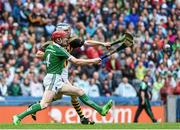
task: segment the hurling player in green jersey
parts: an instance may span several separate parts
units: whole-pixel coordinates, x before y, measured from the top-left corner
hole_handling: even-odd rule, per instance
[[[90,46],[96,45],[100,45],[104,46],[108,48],[110,47],[110,43],[105,43],[97,41],[91,40],[82,41],[78,38],[75,36],[71,36],[71,28],[69,24],[65,23],[59,23],[56,28],[57,31],[63,31],[67,32],[68,38],[68,46],[65,47],[66,49],[69,53],[74,49],[80,47],[84,45],[92,45]],[[79,117],[82,124],[93,124],[96,122],[92,121],[91,121],[83,115],[80,105],[80,104],[76,96],[71,96],[71,103],[75,109]],[[48,45],[53,43],[53,41],[48,41],[42,45],[38,52],[37,51],[36,57],[43,58],[44,53],[46,48]],[[68,62],[65,62],[66,66],[63,70],[63,78],[65,81],[68,80]],[[63,96],[59,93],[58,92],[53,100],[55,100],[54,101],[59,99]],[[31,115],[34,120],[36,120],[36,113],[34,113]],[[30,107],[32,104],[29,106]]]
[[[67,34],[65,31],[56,31],[52,33],[53,44],[48,45],[48,46],[45,51],[44,58],[45,60],[46,58],[46,63],[47,73],[43,81],[43,83],[45,87],[46,88],[41,101],[40,103],[36,103],[34,104],[29,108],[25,111],[17,115],[13,116],[13,123],[16,125],[20,124],[20,121],[25,117],[31,114],[41,110],[47,108],[53,100],[53,99],[56,95],[56,94],[60,92],[61,94],[66,95],[79,97],[80,100],[85,104],[96,110],[100,115],[105,116],[108,112],[109,110],[112,106],[112,100],[111,100],[106,104],[104,106],[100,106],[95,103],[95,102],[91,101],[82,89],[78,87],[74,87],[70,82],[66,81],[63,80],[63,76],[62,73],[65,66],[64,65],[65,61],[67,60],[72,63],[77,65],[98,64],[101,62],[101,58],[87,59],[78,59],[69,54],[66,49],[62,48],[68,45],[68,41]]]

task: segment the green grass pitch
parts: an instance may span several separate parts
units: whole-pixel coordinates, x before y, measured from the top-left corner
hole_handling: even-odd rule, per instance
[[[15,126],[11,124],[0,124],[0,129],[8,130],[13,129],[18,129],[25,130],[29,129],[44,130],[44,129],[49,130],[55,129],[66,130],[81,130],[94,129],[100,130],[104,129],[108,130],[115,129],[119,129],[124,130],[122,129],[129,130],[134,130],[132,129],[140,130],[157,129],[163,129],[170,130],[175,129],[180,130],[180,123],[166,123],[148,124],[135,124],[131,123],[127,124],[100,124],[90,125],[72,124],[64,124],[56,123],[53,123],[49,124],[23,124],[16,126]]]

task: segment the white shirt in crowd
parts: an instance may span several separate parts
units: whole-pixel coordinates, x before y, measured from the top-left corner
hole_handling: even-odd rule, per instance
[[[0,83],[0,91],[2,96],[7,96],[7,85],[5,84]]]
[[[30,85],[31,92],[31,96],[36,97],[41,97],[43,95],[43,91],[44,92],[42,83],[38,82],[34,83],[36,82],[31,82]]]
[[[88,81],[86,80],[87,81],[79,79],[78,81],[74,83],[74,85],[83,89],[86,94],[88,94],[88,93],[90,86]]]
[[[114,94],[120,96],[129,98],[127,97],[136,97],[136,92],[132,85],[131,85],[128,83],[122,83],[124,82],[120,83],[118,87],[116,89]]]
[[[99,97],[100,95],[99,89],[97,85],[95,84],[91,85],[91,86],[88,91],[88,96],[91,97]]]

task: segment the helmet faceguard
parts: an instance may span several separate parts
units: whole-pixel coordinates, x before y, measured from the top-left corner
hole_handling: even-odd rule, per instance
[[[65,30],[63,31],[70,29],[71,28],[69,24],[65,23],[58,23],[56,26],[56,30],[58,31]]]
[[[62,31],[62,30],[66,32],[69,38],[71,34],[71,26],[69,24],[65,23],[58,23],[56,27],[56,31]]]

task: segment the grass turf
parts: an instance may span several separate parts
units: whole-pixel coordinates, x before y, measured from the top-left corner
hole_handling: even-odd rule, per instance
[[[84,129],[99,129],[97,130],[104,129],[109,129],[107,130],[114,129],[166,129],[170,130],[175,129],[180,129],[180,123],[168,123],[150,124],[135,124],[131,123],[127,124],[100,124],[90,125],[72,124],[67,124],[53,123],[51,124],[23,124],[16,126],[15,126],[11,124],[0,124],[0,129],[32,129],[71,129],[75,130]]]

